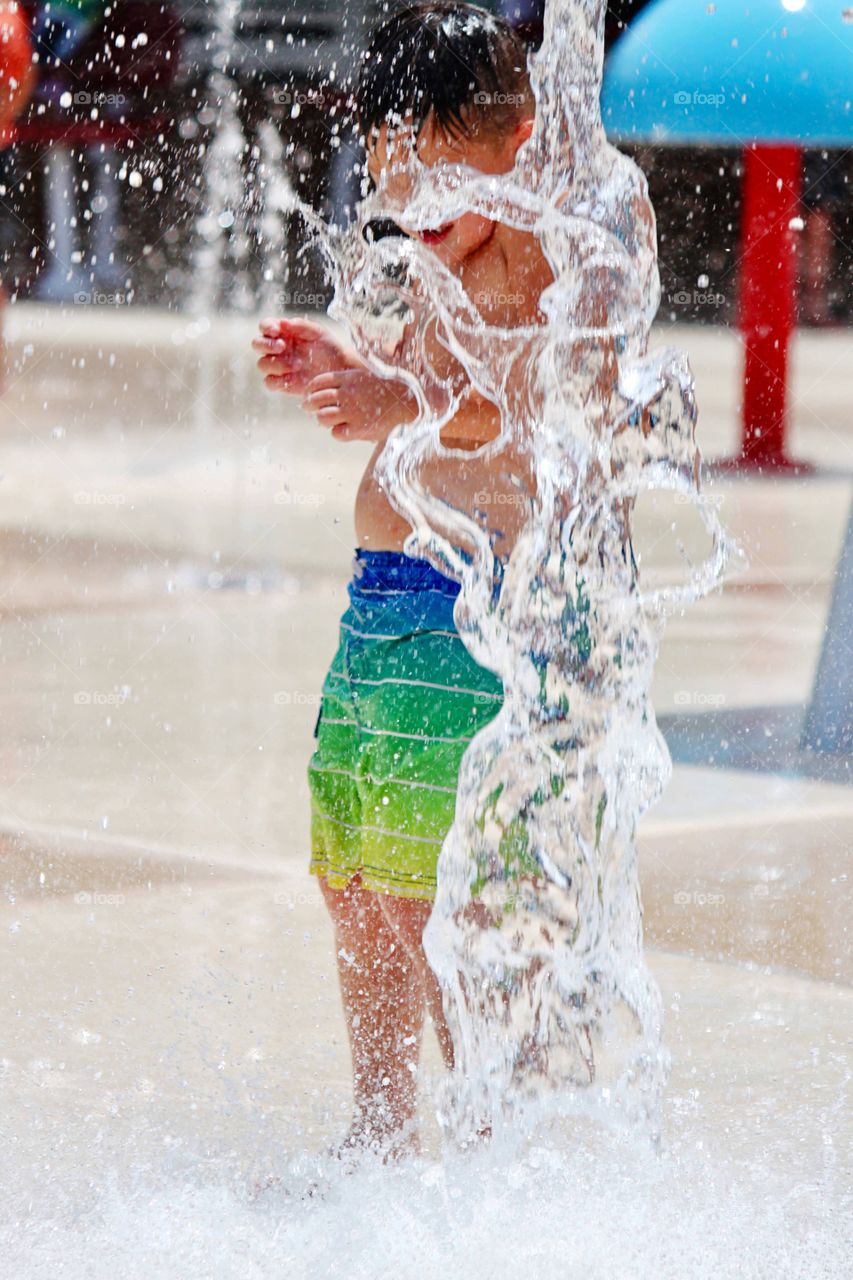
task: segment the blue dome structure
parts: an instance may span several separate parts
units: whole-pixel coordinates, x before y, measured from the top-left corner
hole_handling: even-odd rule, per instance
[[[601,103],[605,128],[614,141],[743,146],[753,142],[838,147],[853,144],[853,0],[656,0],[635,19],[615,45],[606,63]]]
[[[799,471],[786,455],[788,347],[797,319],[796,239],[793,232],[801,222],[802,148],[845,147],[853,143],[853,0],[653,0],[615,44],[605,65],[601,98],[602,122],[612,141],[666,145],[729,146],[744,151],[741,242],[740,327],[744,340],[743,437],[738,466]]]
[[[792,231],[801,220],[802,148],[841,148],[853,145],[853,0],[653,0],[619,39],[606,62],[601,100],[602,119],[612,142],[737,147],[744,155],[741,243],[740,322],[744,352],[742,447],[736,465],[761,471],[796,473],[806,469],[791,461],[785,452],[788,346],[796,321],[796,246]],[[851,511],[821,660],[800,743],[805,751],[853,752],[853,662],[848,639],[853,621],[853,515]]]

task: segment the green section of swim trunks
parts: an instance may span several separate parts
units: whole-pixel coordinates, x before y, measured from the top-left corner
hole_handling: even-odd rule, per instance
[[[401,636],[398,619],[388,636],[375,630],[389,620],[376,609],[362,606],[344,615],[339,647],[325,682],[322,709],[317,728],[317,746],[309,768],[312,809],[313,869],[338,882],[360,870],[365,886],[407,896],[425,897],[434,894],[439,850],[454,817],[460,762],[471,738],[497,714],[504,700],[500,680],[473,660],[458,635],[450,631],[452,617],[437,616],[444,630],[413,630]]]

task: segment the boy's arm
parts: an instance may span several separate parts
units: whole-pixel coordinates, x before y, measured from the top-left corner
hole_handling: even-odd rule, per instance
[[[303,409],[312,414],[320,425],[330,428],[333,438],[344,441],[357,440],[379,442],[385,439],[399,423],[413,421],[418,412],[416,397],[402,380],[380,377],[362,365],[362,368],[340,369],[319,375],[307,385],[301,404]]]
[[[318,375],[305,387],[302,408],[313,414],[321,425],[331,428],[333,437],[340,440],[382,441],[401,423],[414,421],[418,412],[418,400],[404,378],[382,378],[362,363],[359,368],[339,369]],[[433,323],[423,329],[409,322],[394,354],[394,363],[401,369],[419,367],[425,358],[430,372],[422,384],[427,399],[436,414],[446,413],[451,393],[459,399],[458,411],[442,430],[442,442],[452,447],[475,448],[498,435],[500,420],[497,408],[472,388],[465,368],[435,337]]]
[[[314,415],[319,424],[330,428],[333,438],[344,441],[358,440],[376,442],[383,441],[400,423],[413,421],[418,413],[417,399],[403,380],[381,378],[363,368],[337,371],[318,376],[307,386],[302,402],[303,409]],[[442,429],[441,440],[448,447],[476,448],[495,438],[500,431],[500,415],[496,406],[469,386],[462,392],[459,410]]]
[[[354,353],[350,364],[317,374],[304,388],[303,408],[310,412],[340,440],[383,441],[400,423],[413,421],[417,414],[417,399],[402,379],[378,377]],[[442,427],[441,440],[446,446],[473,449],[493,441],[500,433],[501,419],[497,406],[473,387],[463,366],[437,337],[434,324],[419,332],[410,324],[395,357],[400,368],[421,363],[412,347],[421,342],[431,370],[437,413],[445,409],[451,388],[459,403],[455,415]],[[588,264],[576,293],[571,319],[576,327],[588,332],[565,347],[566,375],[573,369],[580,376],[579,390],[585,400],[606,400],[618,377],[613,328],[614,283],[611,262]],[[538,389],[531,384],[531,366],[539,356],[543,338],[519,335],[519,346],[504,388],[513,409],[521,420],[536,418],[542,408],[533,404]],[[554,279],[543,259],[539,272],[528,256],[527,271],[537,278],[531,294],[538,301],[542,289]],[[530,316],[515,317],[528,325]]]

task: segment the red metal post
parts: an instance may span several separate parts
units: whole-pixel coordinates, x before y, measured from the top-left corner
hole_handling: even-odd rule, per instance
[[[764,469],[803,468],[786,456],[788,350],[790,337],[796,325],[796,231],[791,222],[799,216],[802,173],[802,152],[798,146],[754,144],[745,149],[741,248],[740,327],[744,342],[743,431],[739,466]]]

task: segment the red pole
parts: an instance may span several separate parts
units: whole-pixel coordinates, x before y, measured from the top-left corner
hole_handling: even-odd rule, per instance
[[[790,336],[796,326],[796,243],[792,220],[799,216],[802,164],[802,152],[798,146],[754,144],[746,148],[743,186],[742,257],[740,304],[740,327],[744,342],[744,373],[742,443],[738,466],[763,469],[803,468],[789,459],[785,451],[788,351]]]

